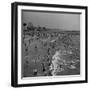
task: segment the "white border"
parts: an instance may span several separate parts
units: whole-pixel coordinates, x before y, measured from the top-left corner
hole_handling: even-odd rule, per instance
[[[61,8],[44,7],[29,6],[18,6],[18,84],[25,84],[40,83],[53,82],[57,82],[70,81],[74,81],[85,80],[85,10],[79,9],[75,9]],[[80,17],[80,41],[81,41],[80,43],[81,47],[80,45],[81,49],[80,47],[81,56],[80,59],[81,57],[80,66],[81,66],[80,69],[81,73],[80,71],[81,74],[80,75],[70,76],[72,75],[68,76],[57,76],[45,77],[47,76],[43,77],[33,77],[21,79],[21,11],[22,9],[27,10],[41,10],[45,11],[43,10],[48,11],[57,11],[72,12],[77,12],[82,13]]]

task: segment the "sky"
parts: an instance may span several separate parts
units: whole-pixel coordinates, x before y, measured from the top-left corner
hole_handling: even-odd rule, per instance
[[[60,29],[67,30],[74,30],[79,31],[80,29],[80,14],[76,14],[64,13],[54,13],[40,12],[25,11],[22,11],[22,21],[23,23],[27,23],[32,22],[34,26],[38,26],[39,25],[43,27],[52,28]]]

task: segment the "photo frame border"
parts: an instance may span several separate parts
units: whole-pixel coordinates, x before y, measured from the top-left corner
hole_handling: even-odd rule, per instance
[[[36,3],[20,2],[15,2],[11,4],[11,86],[16,87],[20,87],[31,86],[35,86],[50,85],[54,85],[63,84],[67,84],[82,83],[87,83],[88,81],[88,50],[87,52],[88,48],[88,7],[86,6],[82,6],[66,5],[52,4]],[[46,7],[61,8],[67,8],[80,9],[84,9],[85,11],[85,80],[73,81],[56,82],[40,83],[24,84],[18,84],[18,6],[21,6],[19,5],[28,6],[35,6],[44,7],[42,6]]]

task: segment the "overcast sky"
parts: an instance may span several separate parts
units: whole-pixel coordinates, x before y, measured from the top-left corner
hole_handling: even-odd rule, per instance
[[[80,14],[75,14],[61,13],[53,13],[39,12],[25,11],[23,11],[22,14],[22,18],[23,20],[22,21],[26,23],[31,22],[32,22],[34,26],[38,26],[38,25],[47,27],[48,28],[55,28],[67,30],[80,30]]]

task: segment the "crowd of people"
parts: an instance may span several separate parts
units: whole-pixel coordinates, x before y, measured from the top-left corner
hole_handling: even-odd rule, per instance
[[[60,72],[60,75],[62,71],[63,73],[67,68],[71,69],[75,69],[78,67],[74,66],[78,63],[76,62],[80,63],[80,57],[79,53],[80,51],[80,47],[79,49],[80,42],[77,42],[76,40],[77,45],[73,43],[72,36],[73,36],[71,32],[71,34],[66,32],[58,32],[49,30],[45,27],[39,27],[41,26],[36,27],[31,23],[28,24],[24,23],[23,26],[24,26],[23,31],[22,39],[23,53],[22,51],[23,55],[23,62],[24,62],[22,67],[23,69],[23,75],[24,77],[39,76],[49,76],[58,75],[56,74]],[[77,74],[81,73],[79,71],[77,72],[76,70],[76,74]],[[65,53],[65,55],[60,53],[62,52],[61,51]],[[62,58],[62,56],[65,57],[67,58]],[[74,38],[76,37],[74,34]],[[77,35],[78,37],[80,36],[78,35]],[[58,56],[57,54],[58,52]],[[79,52],[76,52],[77,51]],[[70,60],[67,60],[68,59]]]

